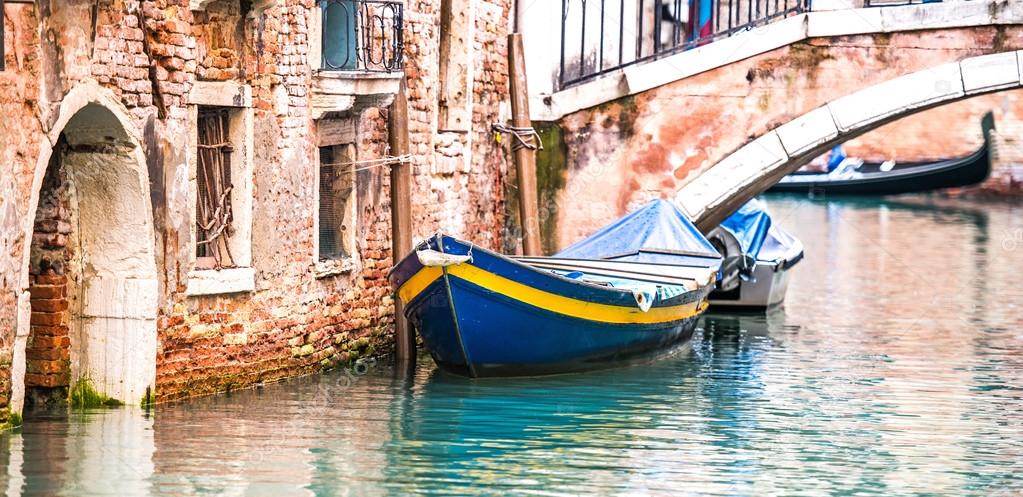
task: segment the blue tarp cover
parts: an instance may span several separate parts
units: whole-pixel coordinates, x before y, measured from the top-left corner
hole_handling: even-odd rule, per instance
[[[764,203],[757,199],[752,199],[723,221],[720,226],[731,233],[738,241],[742,249],[743,253],[754,258],[758,258],[759,253],[770,228],[772,222]]]
[[[767,236],[758,255],[757,260],[768,262],[789,261],[799,256],[803,250],[803,245],[795,236],[781,228],[778,224],[773,224],[770,228]]]
[[[660,261],[650,260],[650,257],[661,258],[658,254],[639,254],[643,250],[649,250],[713,254],[718,253],[710,243],[688,219],[686,215],[671,202],[661,199],[652,201],[556,254],[555,257],[570,258],[613,258],[621,260],[623,255],[633,255],[627,259],[646,262],[671,262],[662,258]]]

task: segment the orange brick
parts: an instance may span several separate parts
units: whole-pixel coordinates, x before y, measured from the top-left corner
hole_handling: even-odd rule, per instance
[[[63,313],[32,312],[30,322],[31,325],[36,326],[57,326],[65,324],[65,317]]]
[[[35,285],[30,288],[31,299],[35,300],[38,299],[57,299],[65,297],[66,293],[66,285],[53,286],[47,285],[43,286]]]
[[[27,373],[50,374],[60,373],[66,370],[70,366],[66,361],[52,360],[28,359],[26,362],[26,369]]]
[[[67,326],[60,325],[58,326],[31,326],[31,332],[33,336],[52,336],[57,337],[64,336],[68,336],[69,331]]]
[[[40,275],[36,275],[35,280],[36,284],[43,285],[63,285],[67,283],[67,279],[65,275],[49,274],[44,274]]]
[[[51,388],[63,386],[68,386],[70,382],[70,374],[69,373],[57,374],[49,374],[27,373],[25,376],[25,385],[28,387],[42,387]]]
[[[32,310],[36,312],[46,312],[55,313],[64,311],[68,309],[69,305],[67,299],[32,299],[31,304]]]
[[[70,347],[70,341],[69,337],[32,336],[30,340],[30,346],[37,348],[49,348]]]
[[[70,348],[28,348],[26,351],[26,360],[34,360],[53,361],[62,360],[67,361],[70,357]]]

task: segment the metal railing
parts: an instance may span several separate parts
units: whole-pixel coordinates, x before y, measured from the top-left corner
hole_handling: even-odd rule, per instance
[[[559,83],[562,88],[583,82],[631,65],[684,51],[767,23],[773,20],[808,11],[810,0],[562,0],[561,50]]]
[[[389,72],[402,70],[404,62],[403,55],[404,42],[403,33],[403,3],[399,1],[371,0],[318,0],[322,22],[321,69],[329,71],[354,71]]]
[[[863,0],[864,7],[873,7],[896,6],[912,5],[934,3],[940,3],[944,0]]]

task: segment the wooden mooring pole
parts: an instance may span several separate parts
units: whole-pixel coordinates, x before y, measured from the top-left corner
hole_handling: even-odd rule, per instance
[[[538,214],[536,167],[536,150],[526,147],[519,147],[514,151],[520,207],[521,226],[523,233],[523,248],[525,255],[532,256],[542,255]],[[527,80],[522,39],[521,33],[508,34],[508,55],[510,75],[510,92],[512,108],[512,126],[516,128],[532,128],[529,109]]]
[[[395,265],[412,250],[411,227],[411,164],[407,162],[398,162],[391,165],[390,173],[391,216],[392,232],[392,256]],[[408,105],[405,80],[403,79],[388,113],[390,156],[400,157],[409,153]],[[416,341],[414,332],[409,325],[403,313],[403,304],[395,297],[395,326],[396,354],[399,361],[415,362],[416,356]]]

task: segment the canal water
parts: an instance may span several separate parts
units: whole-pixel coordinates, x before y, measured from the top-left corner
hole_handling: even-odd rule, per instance
[[[775,219],[804,240],[808,255],[794,273],[786,307],[763,316],[707,315],[690,348],[669,359],[630,368],[547,378],[473,381],[443,374],[424,364],[406,376],[381,363],[364,374],[341,372],[163,406],[148,414],[137,409],[103,409],[27,421],[20,431],[0,435],[0,487],[10,495],[227,495],[231,496],[518,495],[1021,495],[1023,485],[1023,207],[910,198],[902,200],[810,201],[796,197],[769,197]]]

